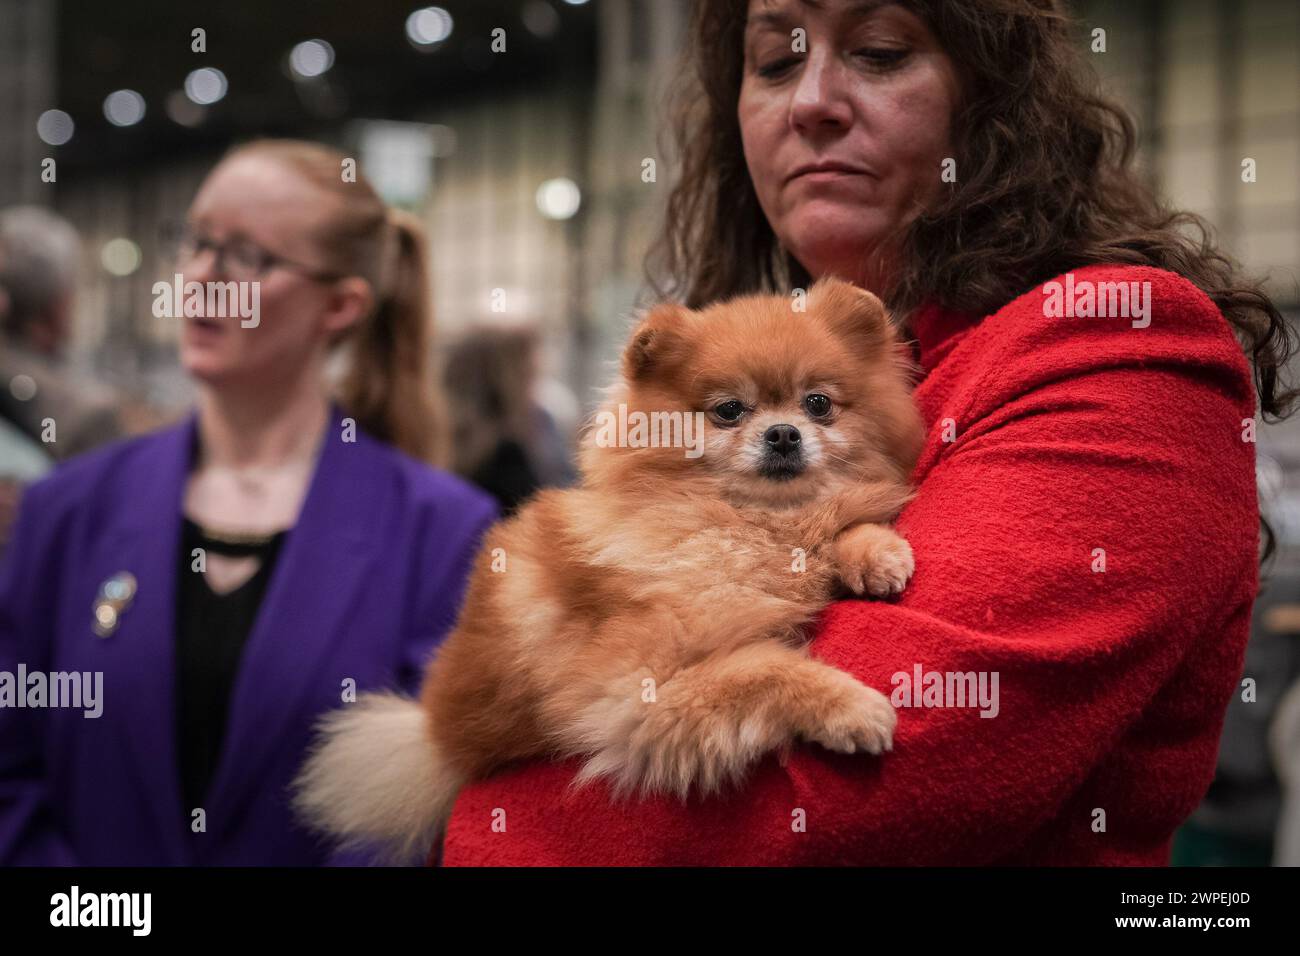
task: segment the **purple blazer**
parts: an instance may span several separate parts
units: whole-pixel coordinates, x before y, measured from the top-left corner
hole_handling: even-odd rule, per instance
[[[206,830],[195,833],[193,809],[182,805],[178,768],[174,682],[175,612],[183,491],[195,444],[195,420],[75,458],[27,490],[0,575],[0,681],[4,672],[102,672],[102,715],[87,719],[84,709],[0,707],[0,865],[311,865],[361,861],[353,854],[336,854],[292,818],[287,792],[319,714],[341,704],[345,681],[352,679],[358,691],[381,688],[417,690],[427,658],[455,621],[475,552],[497,509],[487,496],[451,475],[431,469],[358,431],[355,442],[344,442],[338,410],[296,525],[287,536],[240,662],[229,708],[223,748],[204,807]],[[92,614],[102,585],[123,570],[135,576],[138,588],[111,635],[96,636]]]

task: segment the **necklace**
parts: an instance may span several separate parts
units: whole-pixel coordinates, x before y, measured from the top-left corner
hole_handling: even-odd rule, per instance
[[[223,469],[241,492],[252,497],[265,497],[274,484],[274,479],[292,474],[309,464],[310,459],[304,458],[284,462],[274,465],[245,466],[238,468],[230,467]]]
[[[215,525],[223,529],[219,537],[262,538],[267,528],[280,528],[292,525],[307,491],[328,431],[322,428],[317,433],[303,436],[283,459],[270,464],[202,464],[192,476],[187,488],[185,507],[187,515],[210,527]]]
[[[254,464],[238,466],[228,465],[216,467],[213,471],[226,476],[232,481],[241,493],[253,497],[265,497],[276,484],[276,479],[299,478],[302,471],[310,471],[316,459],[325,435],[324,429],[302,442],[280,461],[270,464]]]

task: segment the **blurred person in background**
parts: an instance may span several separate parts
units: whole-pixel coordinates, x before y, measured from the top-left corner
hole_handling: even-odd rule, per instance
[[[1276,866],[1300,867],[1300,680],[1292,681],[1275,709],[1267,740],[1269,755],[1281,787],[1281,806],[1277,816],[1275,837],[1272,847],[1272,864]]]
[[[1282,547],[1262,568],[1261,594],[1254,605],[1241,682],[1226,711],[1214,778],[1201,804],[1176,834],[1172,856],[1174,866],[1266,866],[1283,858],[1282,828],[1287,802],[1287,769],[1277,762],[1269,747],[1270,726],[1276,728],[1286,691],[1300,670],[1300,604],[1296,600],[1298,582],[1290,555],[1295,537],[1295,515],[1286,493],[1283,467],[1269,452],[1277,453],[1280,430],[1262,433],[1256,450],[1259,508]],[[1289,799],[1294,814],[1296,794]]]
[[[0,864],[175,865],[305,865],[364,862],[366,853],[334,852],[293,821],[287,791],[319,716],[367,687],[417,688],[428,655],[453,624],[478,539],[497,513],[490,498],[435,466],[448,439],[431,372],[431,323],[425,237],[415,217],[387,208],[366,179],[343,180],[344,155],[318,144],[261,140],[232,150],[209,174],[192,203],[176,266],[186,282],[258,284],[260,320],[246,328],[240,317],[188,316],[181,320],[180,363],[198,386],[197,409],[181,424],[86,455],[30,487],[19,510],[9,559],[0,569],[0,670],[103,673],[102,712],[95,720],[72,708],[0,709]],[[327,371],[340,348],[347,372],[334,390]]]
[[[0,558],[3,558],[24,485],[43,477],[53,465],[53,461],[44,451],[41,446],[7,421],[0,419]]]
[[[13,207],[0,212],[0,289],[4,290],[5,304],[0,325],[0,417],[45,447],[51,456],[61,461],[123,434],[116,406],[120,398],[110,388],[68,367],[65,351],[70,338],[81,245],[75,228],[64,219],[40,207]],[[53,434],[46,424],[53,421]]]
[[[41,445],[5,418],[0,417],[0,558],[3,556],[23,485],[44,475],[54,462]],[[8,310],[9,298],[4,288],[0,286],[0,327],[2,327]],[[0,258],[0,273],[3,273],[3,260]],[[0,248],[0,257],[4,254]]]
[[[575,478],[570,450],[560,426],[536,398],[539,360],[539,334],[530,324],[490,325],[475,327],[457,338],[446,351],[443,378],[452,419],[454,470],[495,496],[504,514],[510,514],[539,488],[571,484]]]

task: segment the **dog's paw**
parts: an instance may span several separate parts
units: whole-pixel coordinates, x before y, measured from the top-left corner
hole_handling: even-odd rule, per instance
[[[788,746],[797,736],[789,718],[773,713],[739,711],[723,706],[717,706],[691,692],[676,699],[665,693],[656,703],[639,703],[639,723],[621,733],[611,734],[606,744],[586,754],[587,760],[575,778],[578,786],[602,778],[616,800],[631,795],[669,795],[684,799],[693,791],[706,796],[738,785],[766,752]]]
[[[901,593],[914,572],[914,557],[910,546],[903,538],[897,538],[877,551],[874,563],[864,571],[863,579],[866,592],[874,597],[883,597]]]
[[[625,745],[610,747],[590,755],[575,777],[575,785],[581,786],[595,779],[604,779],[614,800],[619,800],[633,796],[666,795],[685,800],[693,790],[703,795],[713,794],[740,781],[755,758],[719,744],[719,740],[693,739],[686,737],[655,739],[642,731]]]
[[[897,715],[893,706],[883,694],[862,684],[846,674],[840,674],[841,679],[829,695],[824,705],[817,708],[818,723],[806,730],[803,736],[833,752],[849,754],[864,752],[876,755],[892,750],[893,732],[897,722]]]
[[[876,525],[860,525],[848,530],[837,539],[835,545],[838,571],[843,584],[858,596],[887,597],[900,593],[914,572],[914,557],[910,545],[889,528]]]

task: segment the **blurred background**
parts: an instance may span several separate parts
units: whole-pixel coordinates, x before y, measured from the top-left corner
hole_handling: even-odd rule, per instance
[[[520,453],[483,475],[484,460],[455,463],[509,505],[538,485],[571,482],[573,437],[611,368],[634,310],[647,301],[642,263],[673,177],[659,138],[662,92],[675,72],[688,10],[687,0],[446,0],[436,7],[406,0],[177,3],[158,0],[0,0],[0,212],[33,205],[56,212],[76,229],[62,234],[17,216],[11,229],[45,231],[59,311],[56,355],[38,376],[0,352],[0,479],[4,495],[50,466],[42,449],[21,441],[24,405],[38,391],[67,394],[83,411],[71,449],[154,426],[185,410],[191,394],[174,356],[177,322],[152,316],[153,282],[172,277],[171,245],[200,180],[231,144],[263,135],[327,141],[351,155],[388,201],[419,214],[430,231],[436,322],[451,392],[482,408],[484,394],[541,410],[501,426],[500,438]],[[1163,195],[1210,220],[1226,250],[1259,275],[1291,321],[1300,313],[1300,6],[1292,0],[1103,0],[1073,4],[1084,49],[1096,27],[1105,30],[1106,50],[1089,55],[1110,90],[1126,103],[1140,126],[1142,169]],[[1278,554],[1266,571],[1244,677],[1254,681],[1229,707],[1217,778],[1205,803],[1178,835],[1175,864],[1266,863],[1284,857],[1276,837],[1284,796],[1269,739],[1280,707],[1300,726],[1300,697],[1282,698],[1300,674],[1300,420],[1259,429],[1260,501],[1278,536]],[[36,293],[14,277],[0,304],[11,310]],[[0,228],[0,278],[22,264]],[[1274,728],[1273,745],[1298,755],[1300,743]],[[505,30],[506,52],[491,50],[493,29]],[[1255,182],[1242,182],[1245,158],[1255,160]]]

